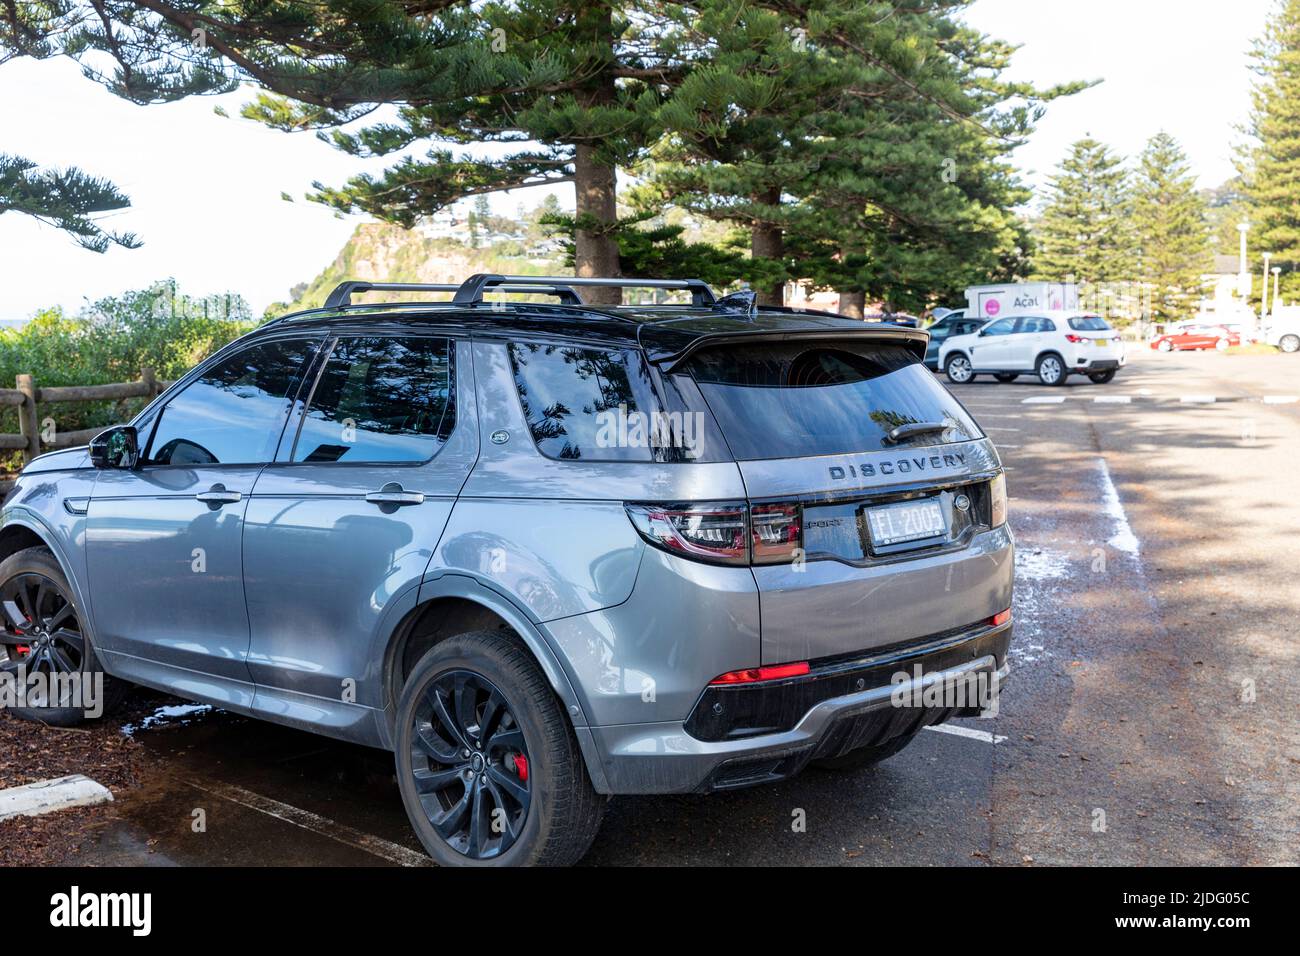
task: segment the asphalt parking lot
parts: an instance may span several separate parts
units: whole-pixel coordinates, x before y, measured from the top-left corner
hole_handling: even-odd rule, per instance
[[[971,719],[924,733],[909,749],[872,770],[841,774],[812,771],[778,786],[709,796],[613,799],[588,864],[852,864],[1011,865],[1089,863],[1122,865],[1295,864],[1299,854],[1300,742],[1294,708],[1300,689],[1300,495],[1300,356],[1151,353],[1134,349],[1132,363],[1105,387],[1080,379],[1052,390],[1026,380],[1002,385],[987,377],[954,389],[1003,451],[1018,549],[1012,677],[995,719]],[[424,861],[404,815],[387,755],[219,712],[185,712],[135,729],[136,738],[163,760],[142,786],[117,802],[78,855],[82,863],[410,864]]]

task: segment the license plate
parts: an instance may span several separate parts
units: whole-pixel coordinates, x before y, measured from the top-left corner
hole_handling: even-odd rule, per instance
[[[872,545],[878,548],[899,543],[924,539],[941,535],[947,532],[946,521],[939,500],[935,498],[923,499],[867,508],[865,513]]]

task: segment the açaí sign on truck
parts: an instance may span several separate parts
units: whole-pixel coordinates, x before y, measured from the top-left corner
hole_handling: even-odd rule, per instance
[[[1074,311],[1079,309],[1078,287],[1076,283],[1032,282],[1028,283],[1012,283],[969,287],[966,291],[967,303],[967,315],[983,319],[1048,311]]]

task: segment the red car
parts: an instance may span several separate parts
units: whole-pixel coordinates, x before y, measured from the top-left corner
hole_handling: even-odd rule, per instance
[[[1154,338],[1150,343],[1150,347],[1162,351],[1207,349],[1215,348],[1222,349],[1241,344],[1239,333],[1222,325],[1192,325]]]

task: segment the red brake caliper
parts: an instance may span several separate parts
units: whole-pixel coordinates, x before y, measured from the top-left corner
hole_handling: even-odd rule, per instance
[[[523,754],[517,754],[513,757],[515,770],[521,782],[526,782],[528,778],[528,760]]]

